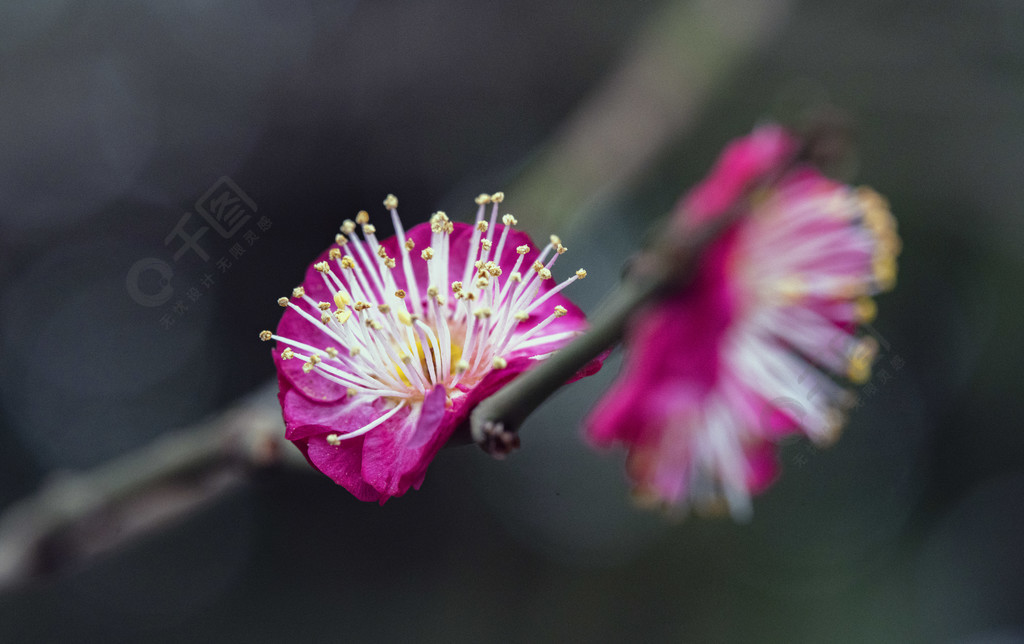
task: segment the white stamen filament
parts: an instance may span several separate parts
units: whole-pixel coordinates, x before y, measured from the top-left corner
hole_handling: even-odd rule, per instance
[[[344,226],[329,254],[330,261],[317,266],[324,286],[307,293],[301,288],[280,301],[322,332],[326,348],[319,348],[316,341],[300,341],[267,333],[301,362],[308,377],[321,377],[349,389],[351,396],[390,399],[399,404],[367,425],[351,433],[333,435],[332,443],[362,435],[385,422],[405,406],[418,404],[436,385],[445,386],[449,399],[460,396],[493,369],[506,367],[510,359],[523,356],[542,359],[578,332],[543,333],[555,318],[565,314],[564,307],[538,323],[523,314],[547,303],[578,277],[574,276],[539,294],[557,255],[554,244],[547,245],[542,252],[528,259],[530,246],[519,246],[513,267],[501,266],[503,253],[518,233],[511,232],[516,222],[510,214],[500,219],[503,229],[497,231],[499,205],[504,196],[498,193],[480,198],[472,233],[460,238],[469,242],[464,266],[451,267],[453,225],[443,212],[432,215],[429,247],[408,248],[409,239],[397,213],[397,200],[390,196],[385,203],[394,226],[398,250],[395,257],[389,256],[390,241],[382,246],[364,212]],[[538,263],[546,269],[542,276],[531,268],[522,273],[522,266]],[[395,278],[399,262],[405,283],[401,292]],[[533,346],[544,347],[545,355],[523,353]],[[462,274],[462,288],[455,292],[450,284]],[[430,287],[426,294],[420,291],[424,273]],[[489,221],[484,218],[488,202],[492,205]]]

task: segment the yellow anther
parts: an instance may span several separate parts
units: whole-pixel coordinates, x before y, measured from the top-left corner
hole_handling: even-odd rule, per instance
[[[507,360],[500,356],[496,356],[492,362],[492,367],[495,369],[505,369],[508,365]]]
[[[384,201],[383,200],[383,205],[389,210],[397,208],[398,200],[396,196],[392,194],[388,194]]]
[[[384,264],[387,268],[391,269],[395,268],[396,264],[396,260],[392,258],[389,258],[385,259]]]
[[[356,264],[353,258],[348,255],[346,255],[341,258],[340,266],[345,269],[350,269],[355,268]]]
[[[587,274],[587,273],[586,269],[581,268],[577,270],[575,274],[578,279],[582,279],[586,278]]]
[[[874,277],[877,282],[880,289],[885,291],[891,290],[895,285],[896,281],[896,262],[894,258],[890,256],[884,256],[875,259],[872,265]]]
[[[488,307],[481,307],[474,312],[474,316],[479,319],[489,318],[492,314],[492,310]]]
[[[387,304],[381,304],[377,306],[379,313],[385,314],[389,313],[391,309],[391,307]]]
[[[282,297],[277,300],[278,305],[282,307],[287,307],[289,303],[289,298],[286,297]]]
[[[334,302],[338,309],[344,309],[352,301],[344,291],[340,291],[335,293],[333,298]]]
[[[460,281],[455,281],[451,283],[451,288],[454,293],[459,293],[463,288],[463,283]]]
[[[407,239],[405,242],[404,247],[405,245],[406,250],[410,250],[414,249],[415,245],[415,241],[411,239]]]
[[[387,258],[387,254],[386,249],[382,246],[378,246],[376,253],[380,258],[385,259]]]
[[[327,443],[332,446],[337,446],[341,444],[342,440],[340,436],[336,433],[332,433],[327,435],[326,440]]]
[[[502,223],[506,226],[513,226],[518,224],[517,219],[513,215],[509,214],[505,214],[502,218]]]
[[[427,293],[428,297],[436,298],[439,293],[438,287],[432,285],[428,286]]]
[[[430,247],[426,247],[421,253],[422,259],[427,260],[431,260],[434,256],[434,250]]]
[[[303,364],[302,368],[305,373],[310,373],[321,360],[318,355],[315,354],[309,357],[308,361]]]
[[[346,219],[341,226],[340,229],[345,235],[351,235],[355,232],[356,228],[356,223],[350,219]]]
[[[315,264],[314,263],[314,267],[318,272],[325,273],[330,270],[329,265],[326,261],[322,261]]]
[[[349,348],[349,354],[351,357],[355,357],[359,355],[363,349],[359,346],[354,346]]]
[[[516,271],[510,275],[509,279],[514,282],[518,283],[522,281],[522,276],[520,272]]]
[[[374,330],[380,330],[384,327],[379,321],[375,320],[367,320],[366,325],[370,328]]]
[[[369,223],[370,220],[368,212],[364,210],[362,210],[357,213],[355,220],[357,224],[363,225]]]
[[[481,194],[476,197],[474,201],[479,205],[483,205],[489,203],[491,199],[489,194]]]
[[[568,312],[566,308],[560,305],[556,305],[554,309],[554,317],[561,317],[566,316]]]
[[[395,292],[395,296],[403,300],[406,296],[406,292],[400,289]]]
[[[469,362],[464,359],[460,359],[455,366],[455,373],[460,374],[465,373],[469,368]]]
[[[552,246],[557,247],[557,246],[561,245],[561,240],[559,236],[552,234],[549,239]]]
[[[268,330],[264,330],[260,332],[259,337],[261,341],[268,341],[272,339],[272,333]]]
[[[439,211],[431,216],[430,223],[431,229],[433,233],[449,232],[449,223],[450,221],[447,215],[443,211]]]
[[[328,356],[333,359],[338,357],[339,353],[337,348],[329,346],[324,349]]]
[[[335,241],[339,246],[343,246],[348,243],[348,239],[344,234],[338,233],[335,237]]]
[[[338,260],[341,256],[341,252],[339,248],[331,248],[329,251],[329,259],[334,260]]]
[[[560,255],[564,254],[568,249],[560,243],[556,246],[556,252],[559,256]]]
[[[546,268],[542,268],[538,273],[540,280],[547,280],[552,278],[552,273]]]
[[[494,203],[501,203],[504,199],[505,196],[504,193],[499,191],[500,192],[493,193],[490,197],[490,201]]]
[[[347,308],[343,310],[338,310],[334,312],[334,316],[336,320],[339,324],[344,324],[351,318],[352,314]]]
[[[476,288],[485,288],[489,286],[490,280],[485,276],[479,276],[475,282]]]
[[[544,269],[544,265],[538,260],[536,260],[531,267],[534,271],[539,273],[540,271]]]
[[[331,318],[331,317],[330,313],[324,312],[321,315],[321,322],[326,325],[330,322]]]
[[[480,232],[486,232],[489,226],[488,222],[481,220],[476,225],[476,229]]]
[[[318,302],[317,307],[322,311],[326,311],[330,309],[330,303],[321,301],[322,302]]]
[[[302,298],[305,294],[304,288],[301,286],[294,288],[292,294],[292,298]]]
[[[488,261],[485,265],[486,272],[490,275],[496,277],[502,275],[502,270],[498,264],[492,261]]]
[[[367,309],[371,308],[371,305],[369,303],[362,301],[357,301],[353,307],[355,311],[360,312]]]
[[[847,374],[850,380],[858,384],[862,384],[868,381],[871,376],[871,367],[877,355],[878,349],[878,343],[873,337],[865,337],[858,342],[851,352],[849,359]]]
[[[521,255],[525,255],[526,254],[530,251],[530,247],[527,245],[521,245],[516,248],[517,253]]]
[[[367,236],[375,234],[376,230],[375,226],[371,224],[366,224],[362,226],[363,235]]]
[[[283,350],[281,354],[281,358],[285,360],[291,359],[295,357],[293,350],[289,346]]]
[[[351,387],[347,388],[346,392],[349,397],[353,397],[357,395],[358,391],[354,387]]]
[[[517,311],[513,316],[516,320],[523,321],[527,320],[530,314],[525,311]]]
[[[407,311],[401,310],[397,312],[397,317],[400,323],[407,326],[411,326],[413,321],[412,317]]]
[[[862,323],[869,323],[873,321],[877,314],[877,305],[871,297],[865,296],[861,296],[856,301],[854,305],[855,315],[857,320]]]
[[[486,239],[482,239],[481,242],[482,249],[486,252],[490,251],[492,246],[492,242],[490,240]]]

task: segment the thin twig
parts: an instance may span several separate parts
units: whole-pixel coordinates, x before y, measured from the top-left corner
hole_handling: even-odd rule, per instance
[[[136,537],[163,526],[218,497],[245,480],[252,470],[279,464],[299,464],[308,469],[300,453],[284,441],[284,429],[274,383],[261,388],[234,407],[198,425],[164,435],[147,446],[85,472],[56,474],[39,491],[10,507],[0,518],[0,590],[13,589],[56,571],[67,569]]]

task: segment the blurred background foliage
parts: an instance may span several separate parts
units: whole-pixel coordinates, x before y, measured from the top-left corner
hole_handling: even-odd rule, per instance
[[[471,217],[476,193],[505,189],[507,207],[535,237],[558,231],[591,278],[572,287],[574,299],[592,311],[649,225],[704,173],[722,145],[766,118],[794,119],[804,107],[830,102],[853,115],[858,135],[857,178],[890,197],[905,243],[898,288],[880,299],[881,367],[838,445],[824,451],[787,443],[782,480],[757,502],[751,524],[695,518],[673,523],[629,504],[619,453],[594,454],[578,438],[579,420],[617,371],[618,356],[599,375],[560,392],[523,429],[524,450],[500,463],[471,448],[444,450],[420,490],[381,507],[360,503],[319,475],[272,471],[187,519],[50,582],[0,597],[0,640],[398,641],[1023,641],[1024,560],[1019,553],[1024,517],[1024,439],[1019,376],[1024,188],[1024,5],[1006,1],[596,2],[190,1],[184,3],[45,0],[0,5],[0,356],[0,509],[60,471],[94,466],[217,411],[273,376],[273,366],[256,333],[277,323],[276,298],[291,288],[343,219],[364,208],[379,217],[383,195],[395,191],[407,223],[442,208],[456,219]],[[164,238],[220,176],[230,176],[272,224],[238,254],[212,231],[200,240],[210,260],[189,252],[174,263],[175,300],[211,276],[185,312],[139,306],[126,292],[125,275],[136,260],[173,255]]]

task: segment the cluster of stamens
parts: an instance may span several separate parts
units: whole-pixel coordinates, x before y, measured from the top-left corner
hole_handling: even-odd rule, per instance
[[[395,406],[368,426],[344,436],[333,435],[338,440],[365,433],[407,405],[415,404],[437,385],[445,387],[449,402],[494,369],[505,369],[512,354],[543,358],[576,332],[544,333],[547,326],[568,312],[562,305],[552,307],[544,319],[522,332],[519,324],[543,313],[548,300],[574,281],[587,275],[583,269],[553,287],[546,288],[554,261],[567,250],[554,235],[530,268],[523,271],[524,258],[532,250],[526,245],[518,246],[515,266],[503,268],[499,263],[511,229],[519,222],[509,213],[502,217],[503,230],[497,235],[498,206],[504,198],[503,193],[477,196],[478,209],[465,264],[458,273],[450,264],[450,237],[456,228],[443,211],[430,216],[430,245],[420,250],[406,234],[397,212],[398,200],[390,194],[383,203],[390,212],[401,254],[393,258],[376,237],[376,230],[365,211],[343,223],[327,258],[314,266],[331,294],[331,301],[316,301],[300,286],[277,303],[292,310],[320,331],[324,342],[313,344],[263,331],[260,340],[275,340],[284,346],[280,358],[301,360],[303,371],[347,387],[349,395],[388,399]],[[425,262],[428,287],[422,294],[418,280],[413,261]],[[400,288],[393,272],[401,270],[406,288]],[[488,203],[492,206],[489,223],[484,217]]]
[[[894,220],[883,197],[869,189],[832,185],[813,194],[789,197],[784,191],[762,205],[745,229],[736,256],[744,258],[745,277],[760,305],[751,307],[752,317],[747,321],[753,331],[736,340],[732,360],[750,381],[795,399],[806,399],[803,422],[810,436],[821,442],[833,441],[845,419],[834,403],[843,406],[855,400],[850,393],[818,371],[819,366],[858,385],[868,381],[879,347],[876,338],[854,334],[852,328],[873,321],[877,308],[871,295],[894,287],[897,257],[901,247]],[[772,334],[798,355],[786,355],[762,340]],[[769,366],[755,369],[754,362],[741,358],[745,355],[757,355]],[[799,386],[815,391],[813,396],[801,396]]]

